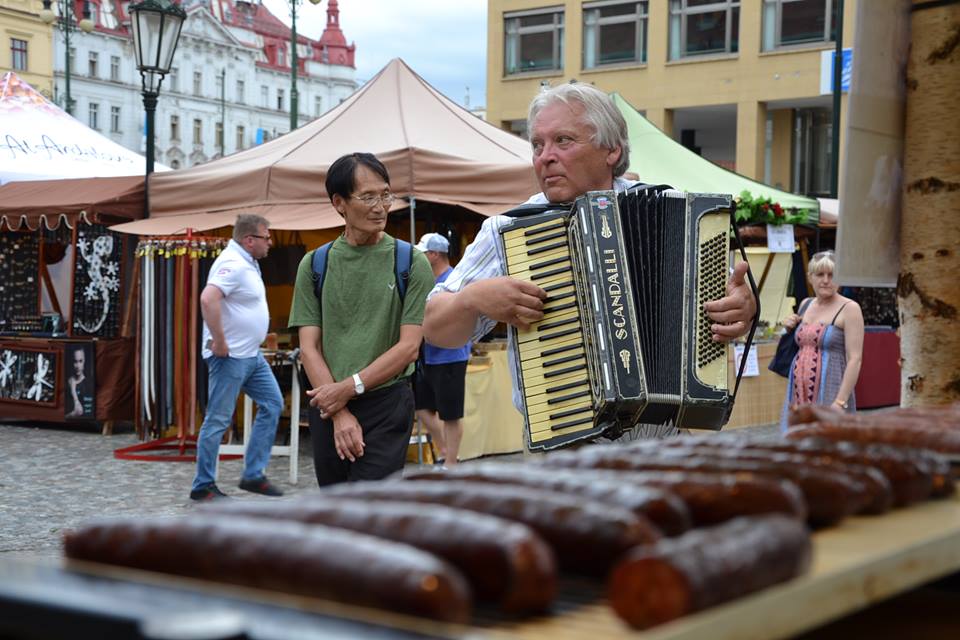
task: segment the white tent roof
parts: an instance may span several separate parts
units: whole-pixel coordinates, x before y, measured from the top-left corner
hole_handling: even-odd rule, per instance
[[[6,72],[0,79],[0,183],[33,180],[141,175],[145,173],[146,162],[144,157],[116,143],[84,125],[51,102],[13,72]],[[169,170],[166,166],[156,165],[156,171]]]

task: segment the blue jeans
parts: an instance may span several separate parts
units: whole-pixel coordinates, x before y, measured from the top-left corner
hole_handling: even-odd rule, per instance
[[[216,463],[223,434],[229,426],[235,410],[239,394],[242,390],[256,402],[258,409],[250,432],[244,435],[247,445],[242,480],[256,480],[264,477],[275,437],[278,420],[283,407],[283,399],[277,382],[263,355],[247,358],[239,358],[211,356],[205,360],[209,372],[207,409],[197,442],[197,471],[192,487],[193,491],[214,484]]]

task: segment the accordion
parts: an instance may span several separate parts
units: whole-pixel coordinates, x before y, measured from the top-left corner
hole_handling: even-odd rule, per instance
[[[533,282],[547,292],[543,319],[526,331],[510,326],[517,347],[514,355],[523,399],[526,440],[530,450],[551,449],[601,435],[616,437],[635,424],[650,423],[719,430],[729,418],[736,392],[729,393],[727,344],[712,342],[711,321],[703,310],[703,303],[724,297],[731,259],[731,236],[738,241],[730,196],[688,193],[643,185],[619,194],[609,191],[588,192],[567,209],[523,208],[505,214],[514,218],[499,229],[508,275]],[[759,298],[750,276],[758,308],[746,345],[748,350],[759,313]]]

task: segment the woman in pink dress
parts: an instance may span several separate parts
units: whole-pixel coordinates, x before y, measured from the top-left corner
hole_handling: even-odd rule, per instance
[[[825,251],[814,255],[808,264],[808,275],[816,294],[806,306],[802,316],[794,314],[785,319],[783,325],[789,329],[797,326],[795,338],[799,348],[792,365],[781,420],[781,428],[786,429],[788,412],[791,407],[807,404],[830,405],[838,410],[851,412],[855,410],[854,388],[860,373],[864,335],[864,322],[860,306],[854,301],[839,294],[833,276],[835,263],[833,251]]]

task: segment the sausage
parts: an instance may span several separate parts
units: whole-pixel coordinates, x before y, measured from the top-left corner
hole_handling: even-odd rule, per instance
[[[956,430],[960,430],[960,414],[953,410],[940,410],[935,408],[899,409],[887,412],[865,413],[856,413],[852,414],[838,411],[831,408],[818,405],[803,405],[792,410],[788,415],[788,424],[803,424],[815,422],[830,424],[855,424],[867,426],[892,425],[903,427]]]
[[[790,427],[785,435],[788,439],[819,437],[835,441],[842,440],[864,444],[873,443],[924,449],[950,454],[960,454],[960,430],[951,430],[925,426],[913,423],[903,424],[881,421],[872,423],[854,422],[834,423],[818,422],[804,423]]]
[[[858,511],[866,500],[866,489],[862,483],[846,475],[825,469],[815,469],[795,466],[781,467],[773,463],[756,460],[738,460],[699,456],[665,458],[657,454],[634,450],[622,446],[608,445],[592,445],[573,451],[562,451],[545,455],[543,463],[550,466],[584,468],[603,468],[642,471],[679,471],[713,473],[745,473],[783,478],[794,482],[803,493],[807,505],[808,517],[807,522],[813,526],[829,526]]]
[[[607,590],[610,603],[619,617],[635,628],[645,629],[791,579],[805,572],[810,566],[812,546],[809,533],[800,521],[779,515],[738,518],[714,527],[694,530],[678,537],[665,539],[656,544],[635,549],[612,571]]]
[[[451,507],[484,513],[525,524],[541,535],[553,550],[560,568],[579,573],[604,576],[619,556],[634,546],[655,541],[661,537],[660,532],[647,520],[625,509],[604,503],[599,503],[560,493],[523,487],[512,487],[509,492],[496,485],[464,481],[424,481],[413,482],[398,481],[364,482],[334,486],[324,490],[321,495],[346,495],[361,499],[369,499],[443,504]]]
[[[934,451],[916,448],[904,447],[897,447],[889,445],[870,444],[864,446],[868,449],[876,448],[893,451],[903,456],[931,475],[933,483],[931,497],[936,498],[952,495],[955,491],[955,475],[948,458]],[[842,447],[854,447],[863,446],[851,442],[841,441],[837,444]]]
[[[802,492],[792,481],[747,473],[695,473],[683,471],[634,471],[598,470],[603,474],[608,474],[625,484],[659,487],[669,491],[684,501],[691,513],[695,527],[709,526],[740,516],[770,513],[780,513],[803,521],[807,520],[807,506]]]
[[[603,487],[612,481],[625,493],[643,495],[639,488],[658,488],[679,499],[689,512],[694,527],[702,527],[740,516],[767,513],[782,513],[805,521],[807,517],[807,506],[799,489],[791,481],[745,473],[704,473],[624,471],[609,469],[566,469],[549,465],[551,457],[543,458],[544,464],[525,464],[521,475],[524,480],[550,473],[544,483],[561,486],[569,476],[588,482],[594,487]],[[488,481],[511,475],[520,465],[499,463],[459,465],[445,472],[456,478],[463,477]],[[668,535],[672,535],[661,523],[656,514],[647,513],[650,520]],[[407,473],[405,477],[420,478],[421,472]]]
[[[837,461],[822,457],[813,457],[753,448],[740,448],[699,445],[684,446],[684,437],[668,441],[674,446],[662,445],[653,451],[663,456],[686,457],[692,455],[729,460],[747,460],[774,464],[784,472],[797,468],[822,469],[849,476],[863,484],[865,491],[865,500],[856,513],[876,515],[889,511],[893,505],[893,490],[890,482],[884,474],[875,468],[863,465]]]
[[[198,510],[226,517],[252,517],[294,521],[342,528],[408,544],[439,556],[460,570],[467,579],[477,600],[499,603],[502,609],[511,613],[539,612],[548,609],[556,594],[557,584],[556,562],[548,545],[526,525],[483,514],[436,505],[425,506],[409,502],[359,501],[352,498],[315,496],[309,499],[277,501],[219,501]]]
[[[797,440],[773,439],[727,435],[716,437],[698,437],[692,439],[700,446],[713,446],[735,451],[755,449],[787,453],[828,463],[864,465],[878,469],[891,483],[894,506],[905,506],[929,498],[933,492],[934,478],[930,465],[925,465],[894,448],[877,445],[860,446],[854,443],[835,443],[824,439],[812,438]]]
[[[690,529],[692,525],[689,509],[680,498],[664,490],[648,486],[626,485],[608,476],[554,469],[550,470],[530,465],[502,463],[478,463],[467,465],[460,465],[448,470],[417,470],[404,472],[404,480],[428,480],[451,479],[520,485],[576,495],[588,499],[618,505],[646,518],[667,536],[677,535]]]
[[[64,551],[69,558],[124,566],[375,607],[452,622],[467,622],[471,614],[470,590],[463,576],[446,561],[411,546],[340,529],[299,523],[195,513],[187,517],[145,518],[96,521],[64,534]]]

